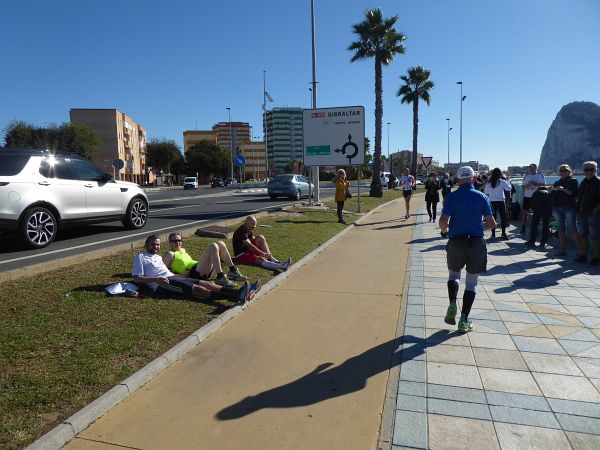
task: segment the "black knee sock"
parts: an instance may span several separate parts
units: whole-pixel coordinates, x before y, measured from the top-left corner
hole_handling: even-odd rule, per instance
[[[463,302],[461,314],[464,318],[465,320],[467,319],[474,301],[476,293],[472,291],[465,290],[463,296]]]
[[[449,280],[447,283],[448,290],[448,294],[450,302],[456,302],[459,288],[459,284],[458,281],[454,280]]]

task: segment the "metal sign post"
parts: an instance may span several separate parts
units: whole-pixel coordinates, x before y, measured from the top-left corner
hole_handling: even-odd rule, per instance
[[[428,168],[431,164],[433,158],[431,157],[426,157],[422,156],[421,159],[422,162],[425,167],[426,171],[426,176],[428,173]]]

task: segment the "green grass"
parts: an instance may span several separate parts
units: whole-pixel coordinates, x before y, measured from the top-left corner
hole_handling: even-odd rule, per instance
[[[227,302],[207,303],[177,299],[143,297],[139,299],[124,297],[109,297],[103,289],[107,284],[130,279],[133,252],[122,252],[106,260],[99,260],[76,267],[42,274],[36,277],[1,284],[0,317],[0,449],[22,448],[161,354],[232,305]],[[333,210],[282,214],[261,219],[257,231],[266,237],[275,256],[281,259],[291,256],[296,261],[326,241],[342,229]],[[192,255],[198,255],[213,239],[190,237],[184,239],[185,248]],[[264,283],[272,277],[270,272],[254,267],[240,266],[241,271],[252,279],[258,278]],[[363,212],[398,196],[396,192],[386,192],[382,199],[361,198]],[[356,197],[347,202],[346,210],[356,210]],[[359,216],[347,215],[349,223]]]

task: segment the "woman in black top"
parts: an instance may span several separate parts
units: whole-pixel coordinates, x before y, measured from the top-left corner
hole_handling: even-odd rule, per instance
[[[439,194],[440,186],[436,179],[435,173],[429,173],[428,180],[425,185],[426,192],[425,196],[427,211],[429,215],[429,222],[435,222],[437,213],[437,204],[439,201]]]
[[[556,220],[559,237],[559,250],[555,256],[566,256],[567,229],[572,234],[573,240],[577,246],[578,240],[578,236],[576,226],[576,202],[578,195],[578,181],[571,176],[572,171],[568,164],[562,164],[559,168],[560,179],[555,182],[551,190],[553,209],[553,214]]]

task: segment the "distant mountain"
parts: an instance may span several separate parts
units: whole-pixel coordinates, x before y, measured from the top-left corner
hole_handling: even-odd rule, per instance
[[[580,172],[584,161],[594,160],[600,164],[600,106],[591,102],[573,102],[562,107],[550,127],[541,154],[539,166],[541,170],[556,170],[560,164],[569,164],[575,172]]]

